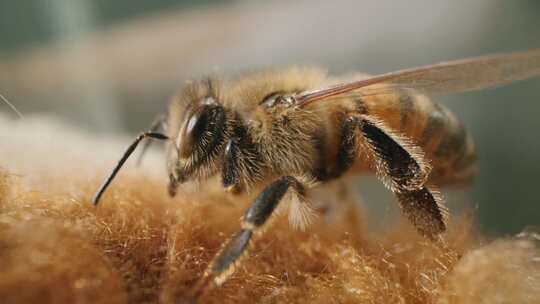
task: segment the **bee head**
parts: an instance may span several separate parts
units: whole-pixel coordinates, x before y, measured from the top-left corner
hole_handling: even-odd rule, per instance
[[[173,135],[173,140],[169,149],[169,156],[168,165],[171,182],[171,188],[175,185],[193,179],[204,178],[212,174],[217,170],[218,164],[218,156],[223,149],[227,134],[226,111],[213,94],[207,94],[202,96],[197,96],[197,99],[183,107],[181,111],[171,111],[170,115],[176,115],[180,117],[175,129],[177,133]]]

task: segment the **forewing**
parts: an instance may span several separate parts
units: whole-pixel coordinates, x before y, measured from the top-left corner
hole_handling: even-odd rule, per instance
[[[497,86],[540,75],[540,48],[534,50],[466,59],[447,62],[416,68],[397,71],[365,79],[337,85],[327,88],[301,93],[295,96],[297,104],[301,107],[316,101],[360,90],[362,95],[367,94],[371,95],[384,93],[390,89],[403,88],[413,89],[426,94],[442,94],[462,92],[487,88]],[[369,86],[382,83],[387,84],[386,88],[375,88],[371,90]]]

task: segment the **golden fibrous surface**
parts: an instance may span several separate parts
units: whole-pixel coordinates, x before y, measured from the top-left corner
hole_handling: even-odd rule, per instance
[[[83,160],[98,150],[106,149],[114,163],[115,150],[123,143],[93,138],[60,128],[46,127],[30,118],[23,122],[1,121],[1,128],[10,125],[14,131],[3,140],[10,146],[1,153],[0,194],[0,298],[5,303],[174,303],[182,299],[195,283],[224,241],[240,227],[239,219],[253,195],[234,197],[209,183],[202,191],[189,191],[172,200],[166,194],[164,178],[146,173],[145,169],[128,169],[115,182],[97,209],[89,202],[111,160],[100,162]],[[406,220],[395,222],[381,230],[366,226],[368,214],[343,210],[330,218],[321,214],[304,233],[290,228],[285,214],[279,214],[264,234],[257,238],[249,254],[230,279],[220,288],[212,289],[203,296],[202,303],[540,303],[540,252],[532,234],[524,238],[512,237],[490,240],[477,232],[469,216],[454,216],[450,222],[445,248],[438,246],[419,236]],[[78,137],[76,147],[64,142],[53,143],[65,148],[50,149],[44,144],[25,144],[37,137],[27,131],[39,125],[43,132],[52,132],[68,140]],[[18,132],[29,135],[21,140]]]

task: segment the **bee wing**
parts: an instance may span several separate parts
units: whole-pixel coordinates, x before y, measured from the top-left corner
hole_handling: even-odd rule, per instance
[[[383,93],[389,89],[402,88],[413,89],[428,94],[442,94],[462,92],[487,88],[501,85],[535,76],[540,75],[540,48],[534,50],[451,61],[422,67],[402,70],[330,87],[301,93],[295,96],[298,106],[302,107],[313,102],[335,96],[356,91],[371,95],[379,92]],[[390,85],[386,88],[375,88],[370,92],[369,86],[382,83]]]

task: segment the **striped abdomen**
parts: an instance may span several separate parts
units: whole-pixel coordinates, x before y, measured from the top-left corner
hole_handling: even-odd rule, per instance
[[[383,121],[395,131],[408,137],[424,150],[426,159],[434,166],[429,180],[439,185],[457,184],[467,182],[473,175],[475,171],[475,150],[473,141],[461,122],[446,108],[432,101],[428,97],[411,93],[403,90],[388,93],[361,97],[363,104],[368,115],[372,115]]]

